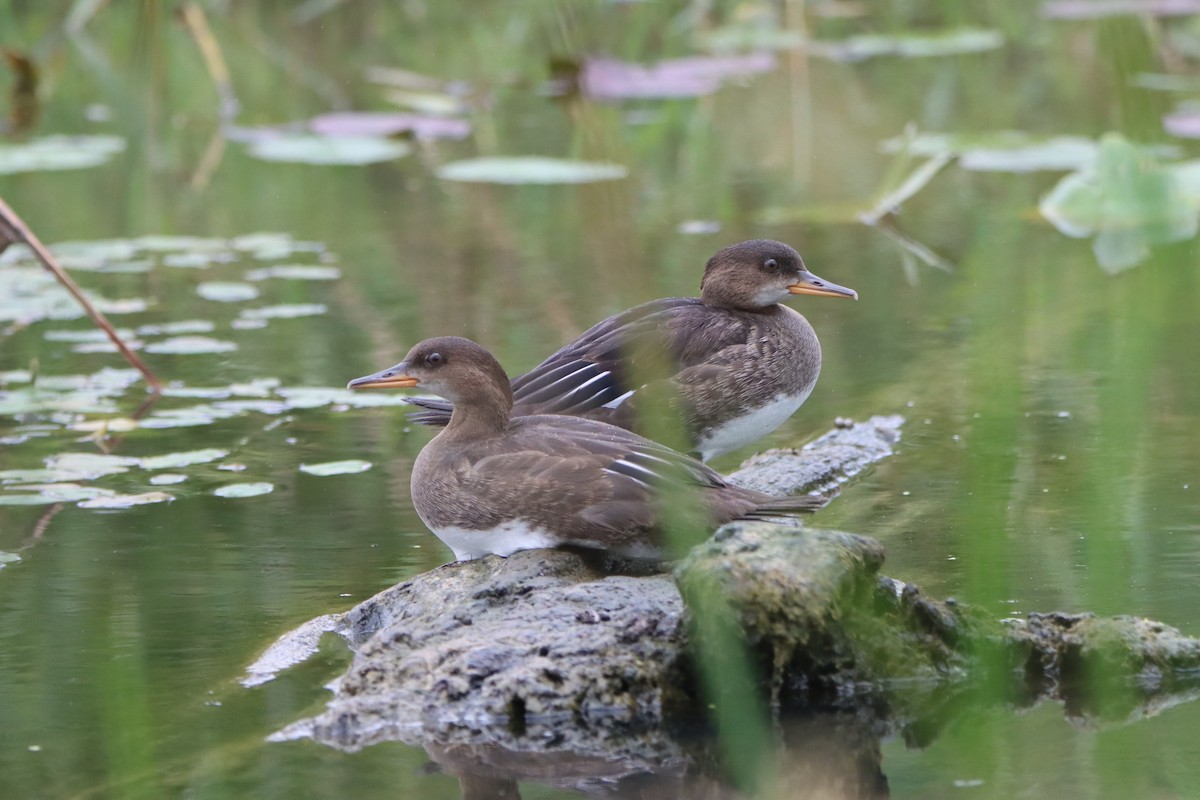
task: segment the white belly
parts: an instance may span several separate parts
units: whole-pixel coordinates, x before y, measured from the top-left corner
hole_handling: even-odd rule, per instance
[[[457,561],[474,560],[490,553],[506,557],[517,551],[553,547],[560,543],[560,539],[552,534],[534,526],[528,521],[519,519],[506,522],[492,529],[475,530],[453,527],[431,529],[441,540],[453,550]]]
[[[792,395],[778,395],[765,405],[736,417],[709,431],[698,442],[696,448],[703,461],[733,451],[762,437],[779,427],[805,402],[814,387],[810,385],[803,393]]]

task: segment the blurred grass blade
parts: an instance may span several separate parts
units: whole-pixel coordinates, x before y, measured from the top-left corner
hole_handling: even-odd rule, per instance
[[[877,201],[873,208],[861,215],[862,222],[873,226],[882,217],[895,211],[906,201],[927,185],[938,172],[956,157],[952,152],[934,154],[915,169],[893,190],[887,193]]]
[[[207,17],[198,3],[188,2],[183,5],[180,12],[188,30],[196,42],[220,100],[219,118],[223,123],[231,121],[237,113],[238,103],[233,89],[231,75],[218,43],[208,23]]]

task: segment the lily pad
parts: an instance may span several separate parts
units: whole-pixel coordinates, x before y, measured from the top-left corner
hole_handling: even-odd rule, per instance
[[[162,264],[167,267],[183,269],[206,269],[214,264],[232,260],[227,253],[191,252],[169,253],[162,257]]]
[[[229,352],[237,350],[239,346],[234,342],[202,336],[177,336],[146,345],[145,349],[146,353],[161,354],[207,354]]]
[[[326,387],[289,387],[277,389],[277,394],[285,399],[289,407],[293,409],[315,408],[327,405],[340,405],[357,408],[408,405],[406,396],[399,393],[380,392],[376,393],[356,392],[342,388]]]
[[[149,482],[153,485],[172,485],[184,482],[188,479],[186,475],[177,473],[159,473],[149,478]]]
[[[981,134],[956,134],[924,133],[891,139],[884,142],[881,148],[886,152],[906,151],[910,154],[933,157],[948,154],[958,156],[961,166],[969,170],[1010,172],[1059,171],[1078,169],[1093,162],[1098,150],[1097,142],[1086,137],[1066,136],[1040,138],[1018,131],[1000,131]]]
[[[373,137],[387,137],[399,134],[409,134],[418,139],[462,139],[470,134],[471,126],[467,120],[454,117],[391,112],[339,112],[322,115],[311,119],[308,124],[311,131],[326,137],[364,136]]]
[[[391,160],[407,155],[411,149],[405,142],[373,136],[328,136],[304,134],[281,134],[275,136],[254,139],[247,144],[247,152],[253,157],[268,161],[328,165],[363,165]]]
[[[1192,110],[1181,110],[1163,117],[1163,122],[1165,130],[1172,135],[1183,138],[1200,138],[1200,111]]]
[[[576,79],[580,90],[585,94],[599,100],[614,100],[632,98],[667,98],[703,96],[716,92],[724,82],[731,78],[772,71],[776,65],[776,58],[768,51],[743,55],[717,56],[698,56],[662,61],[650,66],[603,58],[588,59],[583,64]]]
[[[235,282],[220,282],[215,281],[200,283],[196,288],[197,294],[204,299],[220,302],[242,302],[255,299],[260,295],[259,290],[251,284]]]
[[[994,29],[962,28],[934,32],[918,31],[860,35],[838,40],[811,39],[799,31],[779,29],[767,26],[736,25],[712,31],[701,36],[704,47],[718,51],[770,50],[804,50],[815,56],[843,62],[856,62],[871,58],[887,56],[907,58],[936,57],[975,53],[999,49],[1003,44],[1003,35]]]
[[[52,483],[14,486],[5,487],[11,493],[0,493],[0,505],[45,505],[63,502],[70,502],[114,495],[113,491],[72,483]]]
[[[85,329],[53,329],[45,332],[42,337],[48,341],[75,342],[110,342],[109,336],[105,331],[95,328]],[[133,331],[126,329],[116,329],[118,336],[125,340],[133,339],[135,335]]]
[[[228,456],[228,451],[214,448],[180,452],[141,458],[139,465],[142,469],[151,470],[178,468],[214,461]]]
[[[590,162],[541,157],[528,156],[524,157],[496,157],[471,159],[453,162],[444,165],[437,170],[438,177],[450,181],[507,184],[577,184],[619,179],[626,177],[627,169],[622,165],[606,162]]]
[[[117,346],[112,341],[98,341],[74,344],[71,348],[71,352],[82,353],[114,353],[118,352]],[[127,339],[124,343],[131,350],[136,351],[142,349],[144,343],[139,340],[133,339]]]
[[[227,484],[214,490],[213,494],[220,497],[229,498],[241,498],[252,497],[271,493],[274,489],[273,484],[266,482],[248,482],[242,483]]]
[[[247,309],[243,310],[239,315],[240,318],[250,320],[262,320],[292,318],[319,315],[327,312],[327,306],[323,304],[310,303],[308,304],[284,304]]]
[[[84,500],[76,504],[79,508],[98,509],[121,509],[135,506],[174,501],[174,496],[161,491],[151,491],[137,494],[120,494],[100,496]]]
[[[136,429],[140,426],[138,420],[125,417],[110,417],[110,418],[87,420],[81,420],[70,425],[69,429],[74,431],[114,433],[119,432],[128,432]]]
[[[318,242],[296,241],[288,233],[268,232],[261,232],[235,237],[230,243],[233,248],[246,253],[258,260],[271,260],[290,257],[298,253],[312,252],[317,253],[324,251],[324,246]]]
[[[0,321],[15,321],[30,323],[45,319],[67,320],[83,318],[86,313],[70,294],[60,286],[51,274],[39,266],[26,266],[10,265],[0,270]],[[98,308],[107,313],[128,313],[146,310],[146,304],[144,300],[112,301],[98,296],[93,292],[86,292],[88,296]]]
[[[114,155],[125,149],[125,140],[119,137],[102,135],[90,136],[74,136],[53,135],[36,138],[21,144],[0,144],[0,174],[11,174],[25,172],[78,169],[97,166],[106,162]]]
[[[1200,13],[1200,0],[1052,0],[1043,5],[1042,14],[1048,18],[1067,19],[1092,19],[1117,15],[1168,16],[1182,16]]]
[[[93,479],[125,472],[131,467],[137,465],[138,459],[133,457],[98,453],[68,452],[51,456],[44,461],[47,468],[60,474],[75,476],[66,480]],[[52,482],[57,482],[64,479],[60,478]]]
[[[137,327],[136,333],[143,336],[166,335],[195,334],[212,332],[215,328],[215,324],[206,320],[181,320],[183,321],[170,322],[162,324],[148,324]]]
[[[337,267],[293,264],[286,264],[254,269],[245,273],[245,279],[251,281],[260,281],[272,278],[321,281],[338,280],[342,274],[341,270]]]
[[[316,476],[327,476],[359,473],[369,470],[372,466],[371,462],[352,459],[315,464],[300,464],[299,471]]]
[[[1151,246],[1193,238],[1200,229],[1200,161],[1163,166],[1151,151],[1134,145],[1118,135],[1111,134],[1104,137],[1094,163],[1063,178],[1040,202],[1039,211],[1061,232],[1074,238],[1093,236],[1093,250],[1101,267],[1110,274],[1132,267],[1148,256]]]
[[[227,251],[228,243],[224,239],[213,237],[204,237],[177,235],[151,234],[132,240],[132,244],[140,251],[160,252],[165,253],[179,251],[194,253],[198,252],[219,253]]]

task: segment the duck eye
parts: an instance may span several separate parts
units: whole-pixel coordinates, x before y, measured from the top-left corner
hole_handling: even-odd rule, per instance
[[[763,264],[764,269],[772,272],[778,270],[778,265],[777,261],[773,258],[768,258]]]
[[[443,357],[439,352],[435,352],[428,355],[425,360],[428,365],[433,366],[439,366],[443,361]]]

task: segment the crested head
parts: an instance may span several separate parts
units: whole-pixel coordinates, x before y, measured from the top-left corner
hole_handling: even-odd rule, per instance
[[[789,245],[775,240],[756,239],[742,242],[720,250],[708,260],[701,283],[701,300],[708,305],[745,310],[763,310],[795,294],[811,294],[857,298],[854,291],[819,278],[808,271],[799,253]]]

